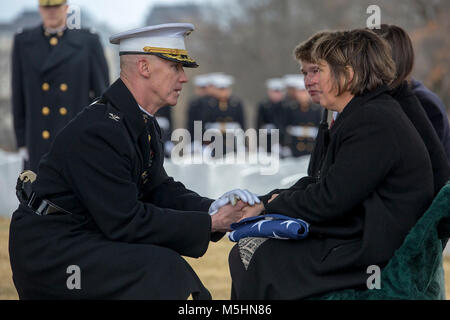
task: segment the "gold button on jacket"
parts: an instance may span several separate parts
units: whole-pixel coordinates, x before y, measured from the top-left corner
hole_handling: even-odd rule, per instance
[[[63,107],[62,106],[59,110],[59,113],[64,116],[65,115],[67,114],[67,109]]]
[[[46,130],[45,129],[42,133],[42,138],[46,140],[50,138],[50,132]]]
[[[67,91],[68,87],[66,83],[62,83],[60,86],[60,90],[64,92]]]
[[[59,42],[57,37],[53,37],[49,39],[51,40],[49,41],[52,46],[56,46],[58,43]]]
[[[42,113],[45,117],[46,116],[50,114],[50,108],[46,106],[45,105],[42,109]]]
[[[50,89],[50,85],[46,82],[45,81],[42,85],[42,90],[44,91],[48,91]]]

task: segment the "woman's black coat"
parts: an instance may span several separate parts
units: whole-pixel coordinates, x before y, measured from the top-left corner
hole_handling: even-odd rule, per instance
[[[365,287],[369,275],[366,270],[373,265],[383,267],[401,245],[407,233],[429,206],[434,195],[432,167],[427,150],[419,134],[398,103],[388,93],[388,88],[384,86],[361,96],[354,97],[339,116],[330,131],[327,150],[318,179],[307,177],[300,180],[289,189],[274,191],[280,193],[276,199],[267,204],[270,194],[264,197],[265,211],[303,219],[311,224],[310,237],[297,241],[291,241],[270,239],[264,242],[255,253],[246,271],[240,261],[237,246],[233,248],[230,257],[230,268],[233,281],[233,299],[296,299],[309,297],[335,290],[352,287]]]

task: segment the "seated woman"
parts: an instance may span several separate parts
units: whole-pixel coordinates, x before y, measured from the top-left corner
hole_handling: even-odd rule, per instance
[[[434,191],[435,196],[445,184],[450,176],[450,166],[443,146],[426,113],[424,108],[412,90],[410,75],[412,71],[414,63],[414,53],[412,43],[407,33],[399,26],[382,24],[379,29],[372,30],[388,42],[392,50],[392,57],[396,66],[396,78],[391,86],[393,88],[391,94],[399,103],[405,113],[411,121],[423,140],[427,148],[430,158],[432,166],[434,182]]]
[[[368,267],[375,265],[382,269],[401,245],[407,233],[430,205],[433,198],[433,178],[430,160],[424,142],[398,103],[389,93],[389,86],[395,78],[395,67],[388,44],[370,30],[355,30],[343,32],[334,32],[320,38],[312,49],[312,57],[319,67],[320,104],[328,110],[336,111],[340,113],[329,133],[326,155],[318,178],[305,177],[289,189],[272,192],[262,198],[262,204],[247,208],[246,217],[267,213],[277,213],[305,220],[311,224],[309,236],[299,241],[253,238],[244,238],[231,250],[229,259],[232,282],[231,299],[302,299],[345,288],[356,288],[367,289]]]

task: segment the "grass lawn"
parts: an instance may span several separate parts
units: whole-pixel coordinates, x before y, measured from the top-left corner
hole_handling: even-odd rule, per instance
[[[186,258],[197,273],[204,284],[210,291],[214,299],[228,300],[230,296],[231,282],[228,265],[228,254],[233,245],[225,236],[222,240],[216,243],[211,243],[207,252],[201,259],[196,259]],[[13,284],[9,260],[8,247],[9,219],[0,218],[0,300],[4,300],[19,299]],[[446,256],[444,265],[446,276],[446,293],[447,299],[450,299],[450,257]]]

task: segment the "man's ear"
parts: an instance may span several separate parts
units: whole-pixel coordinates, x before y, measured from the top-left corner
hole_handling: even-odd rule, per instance
[[[141,76],[145,78],[149,78],[151,74],[151,70],[149,60],[144,57],[142,57],[137,60],[137,68],[138,72]]]

